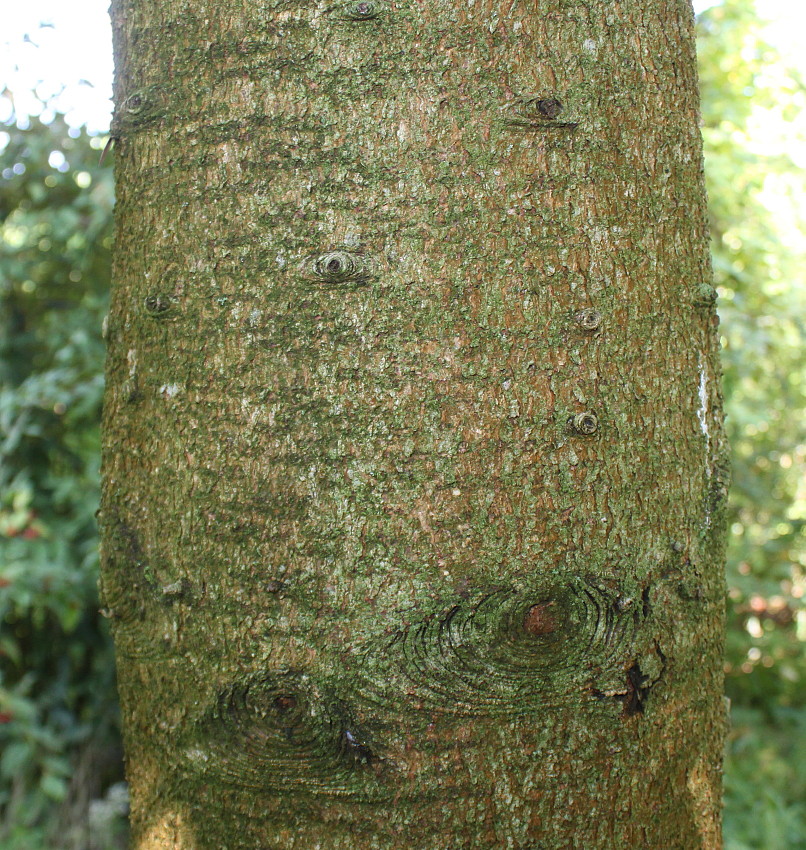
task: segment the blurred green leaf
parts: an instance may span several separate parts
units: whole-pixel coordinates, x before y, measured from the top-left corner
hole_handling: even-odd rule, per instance
[[[9,779],[12,779],[23,771],[26,764],[34,755],[34,750],[32,745],[28,741],[22,740],[16,740],[4,747],[2,755],[0,758],[0,775]]]

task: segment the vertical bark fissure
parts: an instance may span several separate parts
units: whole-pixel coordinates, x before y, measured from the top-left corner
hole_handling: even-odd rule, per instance
[[[115,0],[117,233],[105,409],[102,598],[116,637],[136,850],[159,848],[542,848],[638,846],[719,847],[723,510],[726,486],[715,315],[707,248],[690,3],[543,1],[531,3],[381,2]]]

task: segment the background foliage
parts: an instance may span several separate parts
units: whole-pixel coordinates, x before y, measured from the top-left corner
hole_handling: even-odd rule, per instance
[[[98,168],[99,153],[85,132],[70,130],[59,115],[48,125],[34,118],[26,127],[6,126],[7,142],[0,158],[0,624],[0,844],[10,850],[41,850],[47,847],[90,847],[87,829],[89,803],[121,775],[114,688],[114,665],[108,637],[99,618],[96,594],[97,548],[94,512],[98,504],[99,422],[104,351],[100,331],[108,292],[113,196],[111,170]]]
[[[713,260],[721,320],[725,399],[733,469],[728,560],[728,628],[725,669],[733,724],[726,755],[725,838],[728,850],[786,850],[806,846],[806,614],[802,601],[806,590],[806,332],[806,222],[802,219],[806,174],[787,151],[806,157],[806,140],[797,137],[790,121],[805,110],[806,92],[802,81],[763,40],[754,7],[745,0],[730,0],[703,13],[699,22],[699,55]]]
[[[48,124],[35,119],[7,125],[0,141],[0,251],[0,846],[7,850],[105,850],[122,844],[125,802],[115,704],[113,660],[96,593],[97,550],[94,515],[98,494],[98,429],[103,351],[101,329],[108,285],[113,195],[110,164],[98,165],[103,140],[71,128],[58,116]],[[784,151],[782,136],[787,120],[806,106],[803,84],[762,40],[757,18],[748,0],[728,0],[701,15],[699,39],[703,113],[715,276],[720,295],[726,403],[733,458],[728,586],[729,622],[726,668],[733,723],[726,759],[726,845],[729,850],[806,848],[806,610],[806,478],[806,367],[804,363],[806,226],[786,197],[806,196],[806,174]]]

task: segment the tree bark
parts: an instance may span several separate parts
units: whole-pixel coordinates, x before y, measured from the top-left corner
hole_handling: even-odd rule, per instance
[[[242,0],[115,0],[117,234],[105,408],[102,595],[117,647],[135,850],[392,849],[718,848],[722,737],[723,514],[726,491],[716,320],[707,245],[692,17],[689,0],[535,0],[531,2]]]

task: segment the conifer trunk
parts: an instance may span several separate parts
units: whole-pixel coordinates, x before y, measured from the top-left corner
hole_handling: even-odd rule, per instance
[[[715,314],[708,256],[692,18],[689,0],[393,0],[256,0],[115,0],[117,233],[105,409],[102,596],[117,646],[135,850],[560,850],[564,848],[718,848],[722,737],[723,514],[726,484]]]

